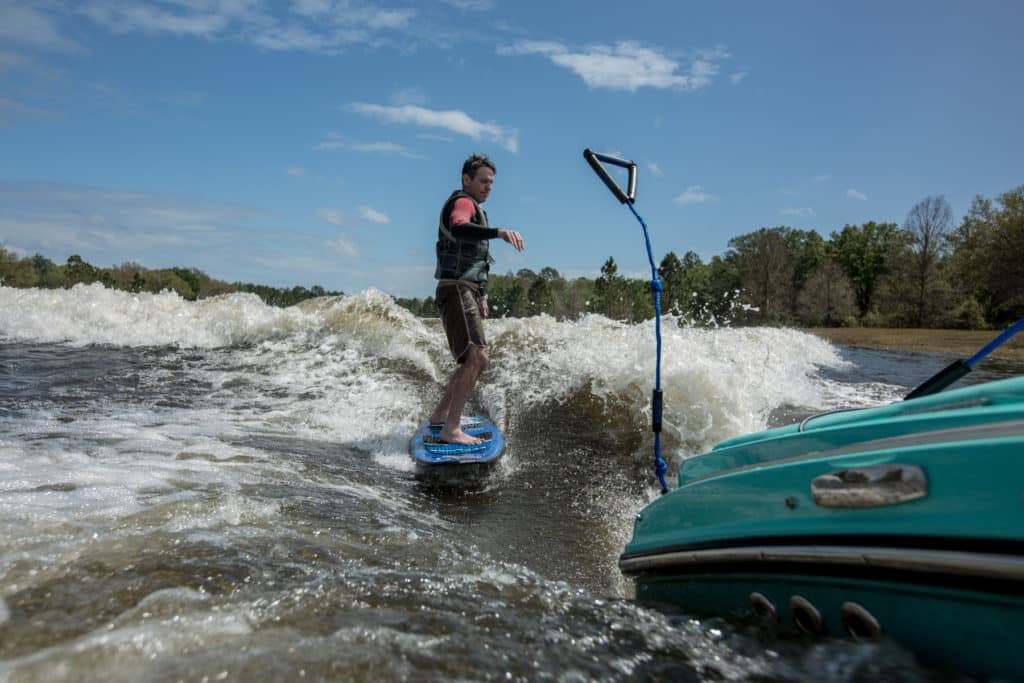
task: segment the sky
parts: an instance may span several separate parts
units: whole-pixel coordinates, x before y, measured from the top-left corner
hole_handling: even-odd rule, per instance
[[[1024,2],[986,0],[734,1],[386,0],[0,0],[0,244],[22,257],[39,253],[60,264],[74,253],[96,266],[195,267],[218,279],[284,287],[318,285],[352,294],[372,287],[403,298],[432,295],[437,216],[470,153],[488,154],[498,167],[494,188],[485,206],[492,225],[522,232],[525,252],[493,242],[494,274],[553,267],[566,277],[596,277],[609,256],[628,277],[650,275],[640,223],[601,183],[581,156],[585,148],[637,162],[636,209],[649,228],[655,260],[693,250],[706,261],[727,251],[730,238],[765,227],[786,226],[829,234],[868,221],[903,222],[915,202],[943,194],[958,223],[978,194],[992,199],[1024,183],[1024,137],[1021,133]]]

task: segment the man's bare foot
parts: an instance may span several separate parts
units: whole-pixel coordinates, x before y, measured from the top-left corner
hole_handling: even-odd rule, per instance
[[[438,439],[448,444],[471,445],[476,445],[482,443],[483,439],[478,438],[465,433],[460,429],[455,430],[442,430],[438,436]]]

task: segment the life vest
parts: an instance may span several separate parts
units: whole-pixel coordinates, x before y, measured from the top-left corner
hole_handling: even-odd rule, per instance
[[[441,210],[438,229],[438,238],[436,244],[436,265],[434,277],[438,279],[447,279],[466,280],[482,283],[487,283],[489,266],[493,261],[489,255],[489,239],[473,240],[459,239],[452,234],[450,223],[450,214],[456,200],[463,197],[468,198],[475,206],[475,214],[472,222],[485,227],[489,226],[486,213],[472,196],[461,190],[456,190],[450,196]]]

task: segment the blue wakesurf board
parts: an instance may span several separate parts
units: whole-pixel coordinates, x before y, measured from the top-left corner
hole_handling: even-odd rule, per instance
[[[461,426],[463,431],[470,435],[484,439],[479,445],[446,444],[439,439],[440,425],[433,425],[428,421],[424,421],[416,431],[410,443],[410,454],[417,463],[423,465],[472,464],[490,463],[501,455],[504,445],[503,435],[496,425],[484,416],[463,416]]]

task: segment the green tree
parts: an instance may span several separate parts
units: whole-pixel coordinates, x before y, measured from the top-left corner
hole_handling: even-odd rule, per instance
[[[614,320],[626,320],[631,319],[633,310],[631,293],[624,278],[618,274],[618,267],[613,257],[609,257],[601,268],[601,275],[595,283],[596,311]]]
[[[756,308],[759,321],[763,324],[785,322],[788,316],[790,293],[793,277],[793,265],[783,232],[785,228],[762,229],[733,238],[728,244],[740,272],[742,286],[746,300]]]
[[[681,261],[683,272],[683,287],[680,293],[680,312],[688,316],[692,321],[699,322],[704,321],[709,305],[717,298],[711,286],[711,266],[704,263],[698,254],[692,250],[685,253]]]
[[[579,277],[569,281],[566,285],[563,296],[564,314],[566,318],[574,319],[593,310],[596,302],[595,281],[590,278]]]
[[[81,256],[76,253],[68,257],[64,270],[63,283],[65,287],[70,287],[78,283],[89,284],[95,282],[100,278],[97,269],[87,262],[83,260]]]
[[[792,280],[791,293],[795,311],[795,298],[805,287],[806,282],[819,268],[826,259],[827,250],[825,241],[820,234],[813,230],[786,229],[783,234],[792,263]]]
[[[979,196],[975,198],[969,211],[951,237],[954,248],[951,265],[955,285],[962,301],[973,299],[983,308],[987,322],[1001,325],[1024,315],[1024,237],[1024,184],[999,196],[995,202]]]
[[[200,289],[198,275],[198,271],[194,269],[189,269],[178,267],[169,269],[174,273],[189,286],[189,294],[182,297],[191,300],[195,300],[198,296]]]
[[[949,249],[948,236],[952,226],[953,217],[951,207],[943,196],[930,196],[914,205],[908,215],[903,227],[903,237],[909,248],[908,268],[899,270],[909,280],[911,317],[910,324],[920,327],[928,327],[948,304],[947,287],[941,272],[942,261]]]
[[[542,277],[536,277],[529,286],[527,292],[527,315],[538,315],[542,313],[550,313],[554,305],[554,301],[551,286],[548,280]]]
[[[895,223],[878,223],[871,221],[860,226],[846,225],[840,233],[832,232],[831,239],[835,252],[835,258],[849,278],[854,290],[856,304],[861,317],[865,316],[871,309],[876,291],[881,278],[888,272],[893,249],[898,245],[898,230]]]
[[[147,271],[143,287],[145,291],[152,293],[159,293],[166,290],[171,291],[184,298],[188,298],[192,293],[190,285],[186,282],[172,269],[155,270]]]
[[[837,327],[854,315],[856,310],[853,290],[843,269],[832,258],[825,258],[808,278],[798,296],[797,311],[802,324],[813,327]]]
[[[503,276],[492,276],[487,289],[489,310],[490,315],[497,317],[517,317],[523,314],[524,307],[525,291],[517,278],[511,274]]]
[[[31,259],[32,267],[36,274],[36,285],[43,288],[56,288],[61,286],[62,274],[60,268],[51,260],[37,253]]]
[[[0,246],[0,285],[10,287],[26,288],[35,286],[38,280],[38,276],[31,260],[19,258],[15,253]]]
[[[662,302],[662,311],[681,314],[689,303],[685,285],[686,280],[682,262],[674,252],[670,251],[662,259],[657,269],[659,279],[663,287]]]
[[[728,253],[724,256],[714,255],[708,265],[708,301],[701,311],[699,318],[704,324],[716,326],[723,324],[747,322],[754,318],[749,311],[737,307],[742,291],[742,280],[735,253]]]
[[[568,290],[569,284],[556,269],[549,267],[542,268],[539,275],[547,282],[550,293],[550,305],[546,312],[561,320],[568,319],[573,319],[579,316],[581,309],[572,306],[568,296]]]

